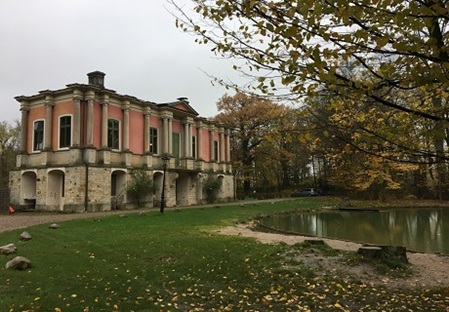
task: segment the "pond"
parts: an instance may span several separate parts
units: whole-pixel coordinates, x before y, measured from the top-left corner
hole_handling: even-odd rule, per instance
[[[449,209],[413,209],[398,209],[382,211],[334,211],[310,212],[276,215],[262,219],[262,224],[281,230],[308,235],[331,238],[363,243],[404,246],[409,250],[437,253],[449,254]]]

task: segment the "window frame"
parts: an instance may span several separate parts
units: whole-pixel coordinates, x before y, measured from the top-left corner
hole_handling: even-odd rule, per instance
[[[155,127],[150,127],[149,130],[149,152],[155,155],[159,154],[158,153],[159,133],[159,129]],[[154,137],[156,141],[154,145],[153,143],[153,139]],[[155,132],[155,134],[153,133],[151,132]]]
[[[65,114],[67,115],[63,115],[59,116],[58,121],[58,149],[61,150],[69,149],[72,144],[73,130],[72,124],[73,126],[73,116],[70,114]],[[62,120],[67,118],[67,116],[70,120],[70,123],[67,125],[62,125]],[[62,146],[62,140],[66,141],[64,140],[68,139],[68,142],[64,142],[64,146]],[[66,133],[66,130],[64,130],[68,128],[68,133]],[[63,133],[63,129],[64,131],[64,135],[62,135]]]
[[[121,123],[119,119],[113,118],[108,118],[107,125],[107,146],[112,150],[120,150],[121,142]],[[111,143],[111,135],[116,132],[117,132],[116,137],[117,135],[117,146]],[[117,128],[113,128],[110,126],[110,122],[113,122],[117,124]]]
[[[218,162],[219,160],[219,144],[218,140],[214,140],[213,143],[214,144],[213,149],[214,153],[213,157],[213,161],[214,161]]]
[[[35,152],[39,152],[43,151],[44,147],[45,139],[45,119],[39,119],[34,121],[33,122],[33,130],[32,147],[32,151]],[[43,133],[42,134],[42,136],[40,144],[41,144],[41,148],[36,148],[36,134],[37,132],[35,126],[38,123],[42,123],[42,128],[39,132]]]
[[[192,135],[191,140],[192,140],[191,143],[191,155],[193,159],[196,159],[197,149],[196,151],[197,147],[196,136],[194,135]]]

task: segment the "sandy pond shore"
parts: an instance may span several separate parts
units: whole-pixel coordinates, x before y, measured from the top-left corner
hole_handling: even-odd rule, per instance
[[[350,277],[355,277],[367,284],[376,285],[386,285],[390,287],[444,287],[449,286],[449,256],[434,254],[411,252],[407,252],[407,257],[410,263],[412,275],[408,277],[391,277],[379,274],[371,265],[364,264],[353,266],[348,265],[333,257],[322,257],[312,254],[305,254],[299,259],[295,259],[307,264],[319,274],[344,274]],[[283,243],[291,245],[303,242],[311,237],[292,235],[277,234],[253,231],[249,225],[243,224],[227,227],[221,229],[216,232],[226,235],[237,235],[247,237],[251,237],[265,244]],[[362,245],[355,243],[330,239],[322,239],[326,244],[335,249],[351,251],[355,251]],[[329,269],[323,272],[323,268]]]

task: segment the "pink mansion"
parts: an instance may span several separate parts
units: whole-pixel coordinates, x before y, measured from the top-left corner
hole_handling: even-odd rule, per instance
[[[21,153],[17,158],[17,168],[10,173],[11,202],[17,207],[26,207],[38,210],[73,212],[92,211],[105,211],[113,209],[127,209],[136,207],[126,194],[126,188],[131,179],[133,169],[143,169],[153,177],[154,193],[146,198],[146,207],[156,207],[160,205],[162,189],[165,190],[166,207],[195,205],[207,202],[207,196],[203,189],[204,180],[211,176],[221,181],[218,201],[231,201],[234,197],[234,184],[230,159],[230,144],[229,129],[220,124],[201,117],[189,104],[185,97],[169,103],[156,103],[117,93],[104,87],[104,73],[97,71],[88,74],[88,84],[70,84],[59,90],[44,90],[35,95],[15,97],[20,102],[22,116]],[[164,179],[163,156],[170,156]],[[165,188],[161,187],[165,179]]]

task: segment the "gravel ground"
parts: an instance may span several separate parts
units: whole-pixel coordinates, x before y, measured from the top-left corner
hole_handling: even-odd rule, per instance
[[[7,214],[0,215],[0,233],[17,229],[26,228],[33,225],[42,224],[48,224],[77,219],[93,218],[110,215],[129,213],[140,213],[145,212],[151,210],[129,210],[123,211],[124,210],[119,210],[115,211],[100,212],[78,213],[72,213],[68,214],[54,213],[26,212],[19,212],[11,215]]]
[[[17,229],[24,228],[34,225],[41,224],[54,223],[76,219],[91,218],[117,214],[140,213],[160,210],[157,208],[153,208],[149,209],[125,210],[120,210],[100,212],[70,213],[57,213],[35,212],[18,212],[9,216],[6,211],[0,214],[0,233]],[[262,200],[246,201],[243,203],[246,205],[264,202],[272,202],[290,200],[295,200],[295,198],[288,199],[284,199],[279,199]],[[206,205],[181,207],[175,208],[165,208],[166,211],[170,210],[179,209],[204,208],[217,206],[214,204],[210,205]],[[231,202],[229,203],[221,203],[219,206],[236,205],[236,202]]]

